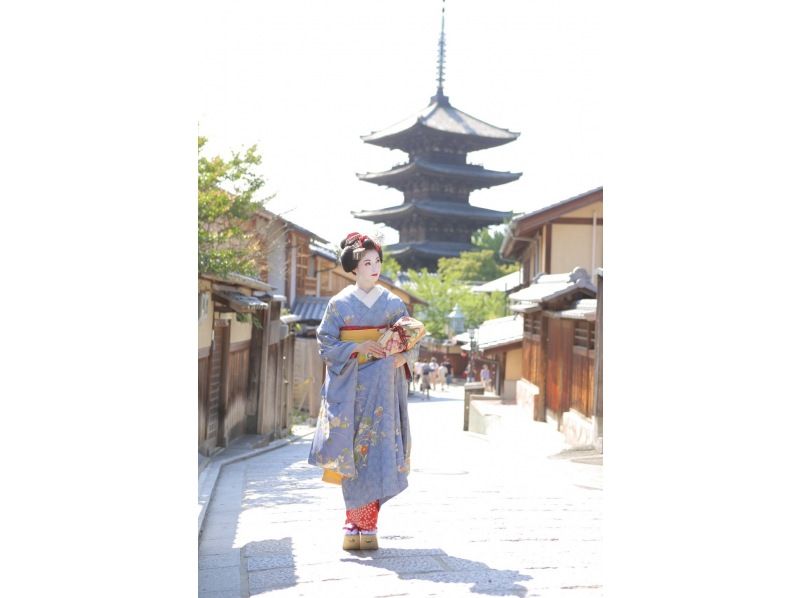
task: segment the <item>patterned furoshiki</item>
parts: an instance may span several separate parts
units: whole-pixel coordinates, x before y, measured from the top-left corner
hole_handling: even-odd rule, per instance
[[[379,501],[376,500],[365,505],[352,509],[346,511],[346,520],[345,525],[347,528],[351,524],[360,530],[369,531],[377,530],[377,521],[380,508]]]

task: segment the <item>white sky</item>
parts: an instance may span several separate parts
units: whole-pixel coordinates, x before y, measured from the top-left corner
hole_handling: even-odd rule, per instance
[[[228,155],[231,150],[258,144],[268,191],[278,194],[266,207],[336,243],[350,230],[377,232],[376,224],[352,218],[349,212],[401,204],[402,192],[359,181],[355,173],[382,171],[405,160],[406,153],[365,144],[359,136],[385,128],[425,108],[436,89],[436,67],[441,9],[441,0],[365,1],[337,2],[310,0],[302,2],[226,2],[204,21],[203,92],[198,131],[209,138],[208,151]],[[527,212],[567,198],[603,184],[599,97],[601,76],[600,27],[596,22],[601,9],[596,2],[571,2],[447,0],[446,7],[446,53],[444,90],[455,107],[491,124],[521,133],[516,142],[469,155],[470,161],[494,170],[524,172],[519,181],[472,193],[471,204],[482,207]],[[384,228],[384,242],[397,242],[397,232]]]

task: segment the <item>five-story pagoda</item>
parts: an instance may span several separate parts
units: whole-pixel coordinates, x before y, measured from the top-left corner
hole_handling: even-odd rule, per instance
[[[477,249],[471,242],[472,233],[485,226],[502,223],[511,213],[472,206],[468,200],[473,190],[504,184],[518,179],[522,173],[494,171],[467,162],[467,153],[498,146],[515,140],[519,134],[486,123],[453,107],[443,92],[444,40],[444,12],[443,8],[439,50],[437,91],[426,108],[408,119],[386,129],[361,137],[367,143],[404,151],[409,155],[408,161],[383,172],[356,175],[363,181],[395,188],[403,192],[403,204],[382,209],[353,212],[355,217],[387,225],[399,231],[399,243],[383,248],[406,269],[419,269],[423,267],[435,272],[439,257],[457,257],[461,252]]]

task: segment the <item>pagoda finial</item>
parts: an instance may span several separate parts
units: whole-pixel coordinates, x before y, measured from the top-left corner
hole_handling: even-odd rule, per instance
[[[441,29],[440,38],[438,44],[439,48],[438,55],[438,83],[436,97],[438,99],[442,99],[446,100],[443,90],[444,72],[445,42],[445,34],[444,30],[445,16],[445,0],[442,0],[442,6]]]

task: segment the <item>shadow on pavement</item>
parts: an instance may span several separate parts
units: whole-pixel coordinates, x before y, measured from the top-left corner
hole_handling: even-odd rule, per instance
[[[441,549],[427,550],[391,548],[378,550],[374,556],[361,553],[363,558],[346,558],[341,561],[353,562],[366,566],[380,568],[396,573],[399,579],[416,579],[442,583],[464,583],[473,584],[469,591],[477,594],[524,596],[529,595],[528,589],[516,582],[533,579],[531,577],[514,570],[496,570],[481,562],[451,556]]]
[[[263,592],[267,590],[275,590],[292,587],[298,583],[293,556],[292,538],[287,537],[279,539],[272,539],[248,543],[243,548],[243,553],[248,583],[248,595]]]
[[[282,505],[315,504],[319,503],[319,482],[321,475],[321,469],[311,465],[303,460],[295,460],[286,463],[284,468],[277,476],[266,473],[259,477],[259,469],[252,467],[249,471],[241,503],[243,511],[248,509]],[[310,439],[296,443],[300,445],[310,446]]]
[[[457,397],[439,396],[432,394],[427,398],[424,393],[420,392],[414,392],[408,394],[408,402],[442,402],[459,401],[463,401],[463,398]]]

